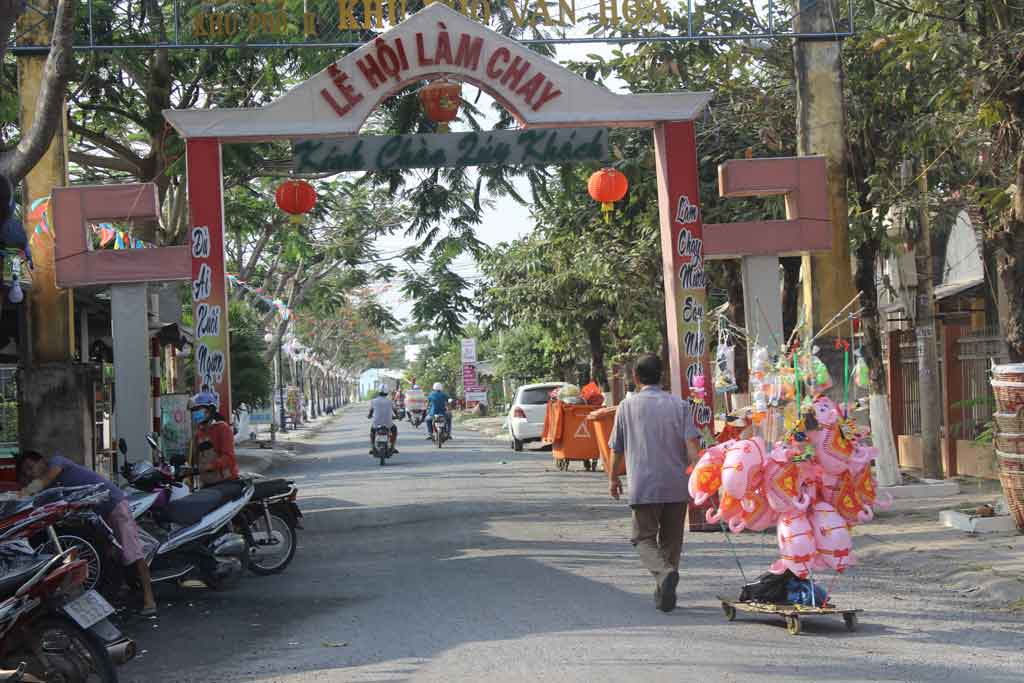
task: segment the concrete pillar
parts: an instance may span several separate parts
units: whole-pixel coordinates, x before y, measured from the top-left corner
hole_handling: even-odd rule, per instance
[[[118,439],[124,438],[128,445],[127,462],[137,462],[149,458],[149,450],[144,438],[152,425],[152,406],[149,356],[150,352],[147,307],[148,297],[146,284],[119,284],[111,286],[112,333],[114,346],[115,398],[114,413]]]
[[[785,340],[783,336],[782,305],[780,290],[779,261],[777,256],[747,256],[742,258],[741,264],[745,317],[745,324],[748,334],[773,353],[777,352]],[[748,349],[748,353],[752,352],[752,345]]]

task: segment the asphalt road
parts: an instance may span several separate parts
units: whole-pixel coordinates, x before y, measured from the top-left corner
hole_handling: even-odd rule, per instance
[[[607,497],[604,475],[584,472],[578,463],[568,472],[557,472],[546,452],[513,453],[504,444],[456,429],[456,439],[440,451],[404,423],[399,443],[401,453],[382,468],[367,453],[367,422],[353,412],[326,428],[283,473],[299,483],[306,519],[295,561],[281,576],[247,578],[233,591],[218,593],[199,588],[162,589],[160,619],[128,618],[123,626],[138,640],[142,656],[122,669],[122,681],[157,681],[587,681],[1020,681],[1024,672],[1022,613],[981,608],[908,571],[859,565],[833,584],[836,603],[865,609],[858,632],[848,634],[839,618],[806,620],[801,636],[789,636],[780,620],[741,615],[735,623],[726,622],[715,595],[737,593],[741,580],[732,552],[721,534],[686,534],[678,608],[667,616],[653,609],[651,582],[629,546],[629,507]],[[732,538],[748,577],[763,572],[773,556],[774,537],[752,534]]]

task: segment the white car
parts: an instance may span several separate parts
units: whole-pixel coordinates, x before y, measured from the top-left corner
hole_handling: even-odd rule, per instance
[[[511,436],[511,445],[514,451],[522,451],[524,443],[541,440],[548,399],[550,392],[567,385],[563,382],[549,382],[551,383],[534,384],[521,386],[517,391],[508,416],[508,423]]]

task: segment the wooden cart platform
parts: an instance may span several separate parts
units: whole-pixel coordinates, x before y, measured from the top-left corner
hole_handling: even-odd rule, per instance
[[[801,605],[743,602],[719,597],[723,611],[728,621],[735,620],[737,611],[765,614],[773,614],[784,618],[788,632],[792,635],[797,635],[801,632],[802,626],[801,619],[808,617],[831,616],[842,616],[847,629],[852,632],[858,628],[858,614],[864,610],[858,609],[840,609],[832,606],[818,607],[810,607]]]

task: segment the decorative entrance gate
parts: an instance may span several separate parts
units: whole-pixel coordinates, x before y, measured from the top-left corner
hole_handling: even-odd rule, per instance
[[[164,115],[186,141],[187,180],[192,228],[191,246],[196,348],[197,385],[207,385],[219,395],[222,407],[230,406],[228,327],[224,263],[221,143],[289,139],[306,149],[318,139],[352,138],[378,104],[411,84],[443,76],[480,87],[510,112],[524,130],[547,128],[653,128],[655,143],[673,394],[688,397],[689,377],[699,373],[710,376],[707,343],[701,327],[706,307],[703,240],[694,122],[711,99],[711,93],[615,94],[444,5],[432,4],[330,66],[265,107],[241,109],[168,110]],[[696,416],[702,426],[711,421],[710,408]]]

